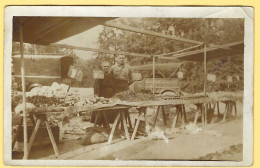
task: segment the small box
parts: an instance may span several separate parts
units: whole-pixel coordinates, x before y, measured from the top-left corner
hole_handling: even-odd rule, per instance
[[[104,72],[102,71],[93,71],[93,78],[96,79],[104,79]]]

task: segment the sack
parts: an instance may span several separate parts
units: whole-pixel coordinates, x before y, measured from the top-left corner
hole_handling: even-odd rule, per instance
[[[88,131],[83,135],[81,144],[83,145],[87,145],[99,143],[106,142],[108,139],[108,137],[104,135],[103,131],[95,129],[89,129],[85,130]]]

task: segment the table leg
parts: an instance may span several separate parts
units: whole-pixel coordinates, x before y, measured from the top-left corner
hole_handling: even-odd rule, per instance
[[[201,113],[201,117],[202,123],[204,126],[205,122],[205,119],[204,121],[205,117],[205,108],[202,104],[201,110],[202,108]]]
[[[28,155],[29,155],[33,142],[35,138],[37,132],[39,128],[41,121],[39,118],[36,123],[35,127],[31,135],[28,146]]]
[[[182,107],[184,114],[184,118],[186,124],[187,122],[187,118],[185,109],[185,105],[183,103]]]
[[[235,117],[237,117],[237,110],[236,101],[232,102],[234,103]]]
[[[228,103],[225,103],[226,105],[224,113],[222,122],[225,122],[226,116],[229,109],[229,107]]]
[[[110,133],[108,141],[108,145],[110,145],[111,144],[114,133],[117,126],[117,125],[120,115],[119,111],[118,113],[112,127],[112,129]]]
[[[109,134],[110,131],[110,128],[109,123],[107,117],[107,115],[105,111],[101,112],[103,113],[103,116],[106,128]]]
[[[172,128],[175,128],[179,114],[179,109],[180,108],[176,107],[176,113],[173,120]]]
[[[233,102],[231,101],[229,102],[230,106],[229,113],[229,117],[232,117],[233,106]]]
[[[97,124],[97,122],[99,115],[100,112],[98,110],[96,113],[95,119],[94,128]]]
[[[207,114],[208,108],[208,103],[206,103],[204,104],[205,108],[205,125],[207,125],[207,116],[208,112]]]
[[[129,126],[132,130],[132,125],[129,111],[127,110],[126,112],[126,116],[129,123]]]
[[[197,110],[195,114],[194,124],[197,124],[197,121],[200,111],[202,114],[200,105],[197,105]]]
[[[167,125],[166,121],[166,117],[164,109],[164,106],[161,106],[163,116],[164,124],[165,125]]]
[[[153,126],[155,126],[157,119],[161,106],[158,106],[155,117],[154,121]]]
[[[45,121],[46,126],[48,131],[49,136],[54,150],[56,157],[59,155],[59,152],[54,138],[50,127],[48,121]]]
[[[139,125],[142,112],[141,110],[139,113],[138,119],[137,117],[137,123],[136,121],[134,129],[131,139],[132,142],[134,139]]]
[[[120,113],[122,119],[124,130],[127,140],[130,140],[129,134],[126,122],[125,114],[124,113],[126,112],[122,111]]]
[[[220,116],[219,103],[220,102],[217,102],[217,106],[218,118]]]
[[[19,123],[18,126],[17,131],[12,141],[12,149],[13,149],[17,140],[18,135],[22,132],[22,130],[23,118],[22,115],[19,119]]]

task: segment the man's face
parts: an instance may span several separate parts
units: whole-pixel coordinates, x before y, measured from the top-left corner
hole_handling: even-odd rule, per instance
[[[118,56],[117,60],[118,58],[118,62],[121,66],[122,65],[125,63],[125,59],[124,55],[122,55]]]
[[[104,63],[103,62],[102,67],[103,72],[107,73],[108,71],[109,73],[110,65],[109,63]]]

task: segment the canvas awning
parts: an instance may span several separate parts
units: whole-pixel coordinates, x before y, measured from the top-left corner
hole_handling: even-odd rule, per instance
[[[13,41],[19,42],[19,33],[20,21],[23,25],[23,41],[26,43],[45,45],[59,41],[85,31],[103,23],[104,22],[109,20],[116,19],[109,17],[13,17]]]

